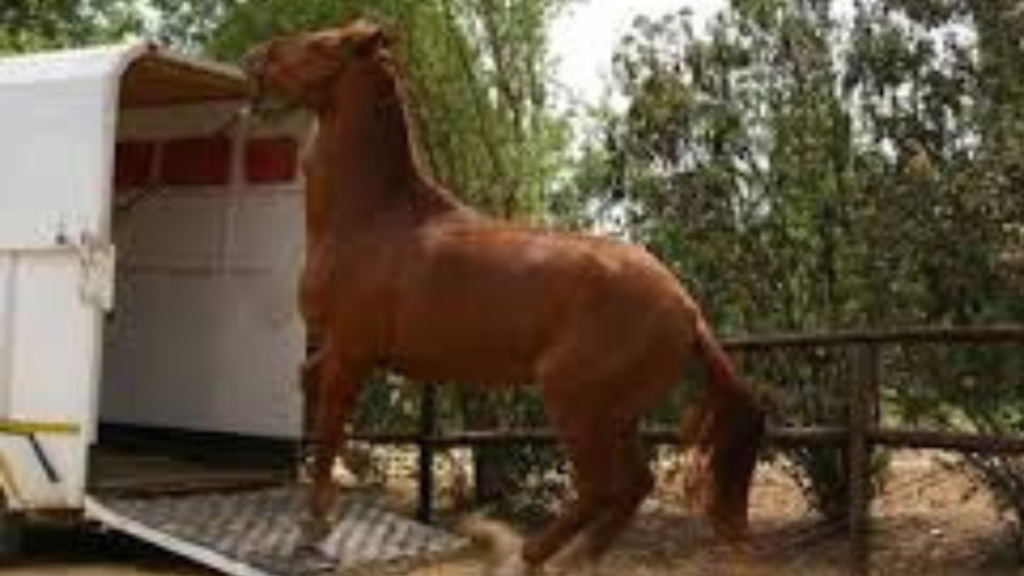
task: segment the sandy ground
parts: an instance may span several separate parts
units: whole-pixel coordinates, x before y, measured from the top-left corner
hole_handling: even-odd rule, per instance
[[[824,525],[816,521],[789,480],[775,470],[762,468],[754,494],[754,541],[746,559],[740,566],[724,560],[728,555],[712,546],[705,526],[687,515],[667,490],[651,501],[599,573],[608,575],[667,576],[741,575],[746,576],[825,576],[853,574],[848,549],[841,527]],[[1024,576],[1011,551],[989,498],[984,492],[973,490],[967,480],[935,464],[931,458],[918,455],[899,459],[885,495],[876,503],[870,574],[890,576],[959,575]],[[71,528],[37,527],[27,535],[25,558],[13,565],[0,568],[0,573],[15,576],[173,575],[184,576],[212,575],[211,571],[116,534]],[[432,564],[409,573],[413,576],[475,576],[482,573],[484,565],[479,554],[472,553],[456,559]]]

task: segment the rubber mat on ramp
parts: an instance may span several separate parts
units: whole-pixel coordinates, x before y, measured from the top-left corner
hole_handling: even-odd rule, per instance
[[[303,489],[297,487],[277,487],[269,489],[222,493],[136,497],[118,496],[91,498],[86,503],[86,513],[101,523],[234,576],[311,576],[319,574],[377,574],[409,570],[432,560],[457,552],[468,544],[465,540],[443,530],[420,523],[389,510],[366,495],[343,495],[338,524],[322,545],[322,554],[298,553],[299,525],[304,509]]]

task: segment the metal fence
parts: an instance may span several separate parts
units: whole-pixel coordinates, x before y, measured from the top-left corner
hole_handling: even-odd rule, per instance
[[[777,367],[819,367],[797,378],[805,389],[796,391],[823,399],[823,413],[832,415],[828,422],[789,422],[777,412],[770,415],[768,442],[781,449],[817,447],[843,450],[846,461],[850,532],[855,542],[863,540],[869,512],[869,469],[873,451],[881,447],[946,450],[965,453],[1024,454],[1024,437],[910,427],[901,422],[888,426],[882,389],[893,386],[884,383],[883,355],[888,351],[924,346],[947,348],[1009,346],[1020,350],[1024,359],[1024,324],[978,327],[936,327],[873,331],[852,331],[811,334],[789,334],[728,339],[723,343],[739,361],[744,374],[762,372],[755,368],[758,362]],[[455,433],[439,433],[437,386],[424,386],[420,404],[419,425],[417,432],[356,434],[355,439],[376,444],[415,446],[418,450],[419,518],[429,522],[434,515],[435,457],[442,450],[490,445],[550,444],[557,441],[552,431],[544,429],[493,430],[466,430]],[[680,440],[676,429],[645,429],[644,438],[651,444],[677,444]],[[821,390],[814,373],[824,374],[836,389]],[[768,388],[784,390],[791,382],[768,381]]]

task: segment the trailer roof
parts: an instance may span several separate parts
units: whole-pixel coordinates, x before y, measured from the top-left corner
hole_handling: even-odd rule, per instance
[[[148,42],[129,43],[55,52],[47,52],[0,59],[0,91],[6,87],[46,84],[73,84],[92,79],[122,79],[120,95],[122,105],[127,107],[161,105],[202,101],[245,98],[246,84],[243,76],[237,68],[204,60],[177,55]]]

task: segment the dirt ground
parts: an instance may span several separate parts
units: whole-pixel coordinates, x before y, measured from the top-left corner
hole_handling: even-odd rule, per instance
[[[826,576],[854,574],[842,527],[823,525],[806,508],[795,486],[783,475],[771,467],[762,467],[755,487],[753,516],[754,540],[746,558],[739,566],[727,560],[724,552],[713,548],[704,524],[691,518],[666,489],[644,507],[643,513],[602,568],[600,574],[648,576],[692,576],[741,574],[745,576]],[[932,456],[917,454],[897,459],[885,495],[876,503],[869,572],[874,575],[895,576],[953,575],[1024,576],[987,494],[973,489],[966,479],[937,464]],[[148,575],[201,576],[212,572],[116,534],[77,529],[36,527],[26,538],[26,556],[16,564],[0,568],[0,573],[13,576],[110,576]],[[479,554],[470,553],[461,557],[419,568],[409,576],[475,576],[482,573],[484,565]]]

